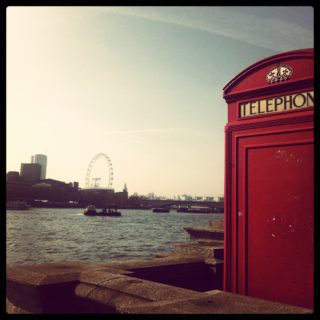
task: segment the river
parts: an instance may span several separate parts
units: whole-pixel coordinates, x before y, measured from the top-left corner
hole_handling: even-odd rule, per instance
[[[174,211],[167,213],[154,213],[149,210],[120,210],[123,216],[119,217],[83,216],[83,209],[66,209],[32,208],[30,210],[22,211],[6,210],[6,262],[8,266],[16,265],[66,261],[97,262],[109,262],[113,260],[145,259],[154,257],[155,253],[173,251],[174,244],[190,242],[189,235],[183,228],[193,226],[207,226],[210,219],[222,219],[224,214],[203,214],[181,213]]]

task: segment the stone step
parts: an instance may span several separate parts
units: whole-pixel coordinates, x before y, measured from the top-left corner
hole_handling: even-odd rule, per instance
[[[221,249],[223,252],[223,243],[218,246],[210,244],[206,244],[192,243],[190,244],[181,244],[175,245],[175,249],[174,253],[183,255],[192,256],[215,257],[214,258],[217,256],[216,252],[221,252]],[[221,253],[219,253],[217,258],[221,258]]]
[[[221,230],[216,229],[212,227],[184,227],[184,230],[188,232],[192,240],[210,239],[215,240],[223,240],[224,238],[224,232]]]

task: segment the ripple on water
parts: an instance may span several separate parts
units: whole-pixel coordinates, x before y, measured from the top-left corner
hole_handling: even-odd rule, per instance
[[[136,259],[152,257],[157,251],[167,252],[172,250],[175,244],[189,242],[189,236],[182,228],[190,226],[206,226],[210,219],[221,218],[221,215],[211,214],[181,214],[174,212],[164,215],[157,215],[150,211],[126,210],[121,210],[122,214],[121,218],[95,217],[86,217],[77,209],[52,209],[32,208],[26,212],[22,213],[12,212],[7,212],[6,236],[7,240],[7,265],[33,263],[56,262],[66,260],[75,260],[87,262],[108,261],[119,259]]]

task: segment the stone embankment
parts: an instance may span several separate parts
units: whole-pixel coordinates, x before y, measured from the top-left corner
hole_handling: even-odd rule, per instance
[[[82,314],[113,313],[140,314],[203,313],[237,313],[312,313],[307,309],[230,293],[222,291],[223,267],[223,221],[211,221],[208,227],[185,228],[194,242],[176,245],[174,251],[168,254],[156,253],[154,258],[146,260],[138,260],[104,263],[91,263],[69,262],[10,267],[7,268],[7,313],[55,314]]]

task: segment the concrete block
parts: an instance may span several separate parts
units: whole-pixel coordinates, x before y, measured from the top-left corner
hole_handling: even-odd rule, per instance
[[[89,299],[103,303],[111,303],[113,306],[116,302],[115,297],[119,301],[123,301],[119,298],[127,299],[129,295],[133,301],[139,300],[154,301],[169,299],[185,298],[196,297],[197,292],[185,289],[170,286],[163,284],[124,275],[101,272],[101,274],[95,273],[89,271],[81,274],[80,279],[80,283],[75,290],[75,294],[79,297]],[[101,299],[102,296],[110,298],[106,300]]]
[[[6,294],[8,301],[14,305],[19,309],[32,313],[73,313],[77,308],[78,301],[75,299],[74,290],[78,282],[78,278],[81,271],[92,268],[98,267],[91,264],[86,264],[70,262],[58,263],[35,265],[28,265],[12,267],[7,268]]]
[[[161,301],[146,303],[140,305],[119,307],[117,312],[131,314],[211,314],[308,314],[312,313],[312,310],[260,299],[250,297],[221,291],[219,290],[213,290],[200,297],[188,299],[171,301]]]

